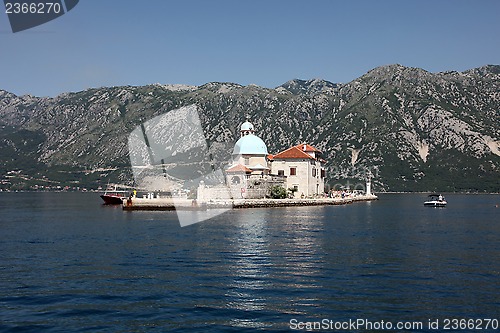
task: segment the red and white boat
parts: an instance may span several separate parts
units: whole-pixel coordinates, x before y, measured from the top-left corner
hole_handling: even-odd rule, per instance
[[[105,205],[120,205],[122,204],[124,199],[128,198],[129,191],[123,190],[118,190],[116,185],[113,190],[108,188],[103,194],[99,195],[103,200]]]

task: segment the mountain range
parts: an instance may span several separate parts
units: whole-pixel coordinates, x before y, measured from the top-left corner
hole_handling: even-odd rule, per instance
[[[489,65],[461,72],[431,73],[422,69],[395,65],[389,65],[376,68],[348,83],[334,83],[323,80],[293,80],[273,89],[252,85],[244,86],[233,83],[212,82],[201,86],[161,85],[105,87],[61,94],[53,98],[27,95],[19,96],[0,89],[0,190],[80,188],[95,189],[109,182],[134,184],[128,153],[128,136],[137,126],[168,111],[192,105],[197,108],[204,134],[210,147],[231,145],[239,138],[239,125],[247,119],[255,125],[257,135],[265,141],[270,153],[276,153],[298,143],[306,142],[321,150],[327,162],[327,183],[332,187],[361,184],[370,176],[375,191],[451,191],[500,192],[500,65]]]

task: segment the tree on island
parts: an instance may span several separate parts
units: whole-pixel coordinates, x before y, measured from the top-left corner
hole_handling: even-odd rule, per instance
[[[271,187],[270,192],[270,197],[273,199],[282,199],[287,198],[287,191],[283,186],[279,185],[275,185]]]

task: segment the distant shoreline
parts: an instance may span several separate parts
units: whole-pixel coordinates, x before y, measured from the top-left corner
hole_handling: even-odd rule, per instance
[[[438,191],[434,191],[416,192],[418,191],[413,192],[405,191],[389,191],[387,192],[378,192],[378,194],[420,194],[439,193],[448,195],[451,194],[463,194],[480,195],[484,194],[491,195],[496,195],[500,194],[500,192],[454,192]]]
[[[375,192],[378,194],[427,194],[431,193],[452,194],[481,194],[496,195],[500,194],[500,192],[469,192],[465,191],[461,192],[453,192],[441,191],[438,190],[434,191],[397,191]],[[105,189],[99,190],[91,189],[84,191],[55,190],[10,190],[0,189],[0,193],[103,193]]]

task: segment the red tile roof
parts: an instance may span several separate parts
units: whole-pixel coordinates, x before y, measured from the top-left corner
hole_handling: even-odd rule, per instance
[[[321,152],[321,151],[310,145],[306,143],[304,143],[294,146],[303,151],[304,151],[303,147],[306,146],[306,152]]]
[[[312,156],[299,149],[298,146],[295,146],[277,154],[273,157],[274,160],[279,159],[314,159]]]
[[[252,171],[252,170],[241,164],[236,164],[238,165],[233,166],[226,170],[226,172],[231,173],[242,172],[251,173]]]

